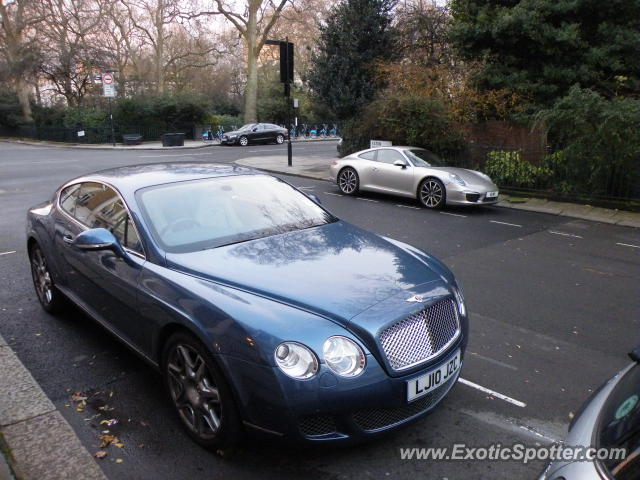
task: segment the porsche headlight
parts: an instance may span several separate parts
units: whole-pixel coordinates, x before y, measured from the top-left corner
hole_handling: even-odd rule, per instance
[[[460,315],[466,316],[466,308],[462,291],[460,287],[455,287],[453,288],[455,299],[456,297],[456,301]]]
[[[299,343],[291,342],[282,342],[275,350],[274,355],[276,363],[281,370],[287,375],[296,379],[306,379],[315,375],[318,370],[318,362],[314,353],[307,347]]]
[[[456,183],[461,186],[466,186],[466,182],[459,176],[453,173],[449,173],[449,176],[450,180]]]
[[[366,358],[361,348],[353,341],[345,337],[339,336],[332,336],[325,341],[323,347],[323,355],[327,366],[337,374],[344,377],[353,377],[362,372],[366,364]]]

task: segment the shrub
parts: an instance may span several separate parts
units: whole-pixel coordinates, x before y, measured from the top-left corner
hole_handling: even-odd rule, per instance
[[[360,116],[349,122],[343,128],[343,141],[340,154],[345,155],[368,146],[370,139],[390,140],[395,144],[421,147],[431,150],[453,165],[464,166],[466,162],[464,157],[465,143],[461,132],[456,127],[446,107],[438,99],[405,93],[395,95],[389,91],[368,105]]]
[[[546,166],[535,166],[521,159],[521,151],[492,151],[487,154],[487,160],[483,168],[484,172],[492,178],[494,182],[500,186],[516,187],[521,188],[545,188],[549,182],[552,172]]]

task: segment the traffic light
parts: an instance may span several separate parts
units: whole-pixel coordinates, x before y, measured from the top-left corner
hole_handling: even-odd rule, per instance
[[[279,42],[280,52],[280,81],[285,84],[293,82],[294,62],[294,44],[290,42]]]

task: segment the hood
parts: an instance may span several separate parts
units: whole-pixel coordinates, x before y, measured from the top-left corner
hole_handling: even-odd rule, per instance
[[[454,167],[437,167],[432,169],[444,171],[444,172],[456,174],[460,177],[469,185],[484,187],[488,189],[492,189],[496,187],[494,183],[490,181],[485,177],[478,172],[474,170],[467,169]]]
[[[363,311],[393,296],[410,291],[419,291],[421,285],[438,280],[443,281],[441,275],[411,253],[377,235],[360,229],[340,220],[331,224],[226,246],[190,253],[167,253],[167,267],[264,296],[337,320],[344,324]]]

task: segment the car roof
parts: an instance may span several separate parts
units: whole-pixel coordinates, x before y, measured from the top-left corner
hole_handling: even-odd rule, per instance
[[[249,168],[232,165],[209,163],[197,163],[162,163],[142,164],[112,168],[99,171],[70,180],[64,184],[92,181],[107,183],[115,187],[123,196],[128,197],[134,194],[139,189],[150,186],[215,177],[264,174],[264,172]]]

